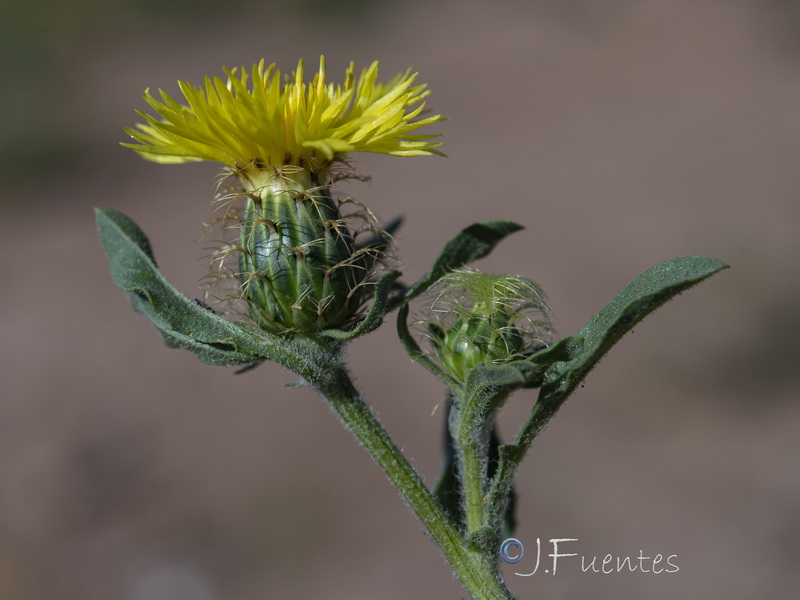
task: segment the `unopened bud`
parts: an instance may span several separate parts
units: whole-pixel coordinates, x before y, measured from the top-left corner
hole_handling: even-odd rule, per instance
[[[554,335],[549,319],[549,311],[540,287],[529,279],[511,275],[496,275],[465,268],[453,272],[443,277],[432,293],[434,298],[431,308],[432,319],[426,322],[434,353],[444,369],[458,381],[465,382],[471,369],[484,364],[500,364],[520,359],[548,344]]]

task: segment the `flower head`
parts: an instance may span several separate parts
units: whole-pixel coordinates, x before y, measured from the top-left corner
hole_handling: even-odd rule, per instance
[[[416,75],[408,71],[384,83],[378,83],[378,62],[374,62],[356,78],[353,62],[346,71],[344,84],[327,83],[324,57],[320,58],[320,66],[311,83],[305,83],[302,59],[292,76],[283,81],[274,64],[266,67],[263,60],[252,67],[249,75],[245,68],[226,70],[227,80],[206,77],[203,90],[181,81],[178,85],[188,104],[181,104],[159,89],[160,101],[147,90],[144,98],[161,118],[138,112],[147,122],[125,130],[137,143],[122,143],[147,159],[164,163],[177,163],[206,160],[217,161],[237,170],[275,168],[292,165],[317,173],[324,172],[335,161],[350,152],[370,152],[404,156],[439,154],[439,143],[430,141],[435,135],[412,134],[416,129],[444,119],[439,115],[418,118],[424,109],[424,99],[429,93],[425,85],[414,85]]]
[[[447,372],[458,381],[465,382],[472,369],[483,364],[499,364],[521,359],[531,353],[548,345],[552,339],[553,332],[543,292],[538,285],[529,279],[513,275],[497,275],[462,267],[444,276],[430,293],[433,299],[430,309],[434,316],[433,320],[424,321],[436,356]]]

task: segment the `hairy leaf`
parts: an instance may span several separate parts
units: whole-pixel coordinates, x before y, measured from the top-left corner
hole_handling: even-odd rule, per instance
[[[574,389],[610,348],[646,316],[680,293],[729,266],[719,260],[702,257],[682,257],[663,262],[649,269],[631,282],[617,297],[585,324],[578,334],[584,341],[582,350],[578,356],[567,362],[557,363],[548,375],[549,381],[558,380],[558,388],[563,390]]]
[[[406,292],[405,297],[406,302],[433,286],[442,276],[471,262],[487,256],[501,240],[510,234],[523,229],[521,225],[508,221],[487,221],[474,224],[464,229],[450,240],[446,244],[429,271]]]
[[[273,360],[301,375],[317,372],[314,350],[303,340],[290,340],[267,333],[249,325],[231,322],[221,317],[210,309],[178,292],[157,269],[149,241],[139,227],[123,213],[109,209],[96,209],[96,218],[99,235],[109,261],[112,278],[117,287],[128,292],[134,308],[148,318],[161,333],[167,346],[191,350],[204,363],[214,365],[240,365],[267,359]]]

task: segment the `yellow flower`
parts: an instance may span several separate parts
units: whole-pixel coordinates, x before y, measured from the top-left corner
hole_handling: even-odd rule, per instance
[[[303,60],[299,62],[296,71],[281,84],[281,75],[273,63],[266,68],[263,60],[252,67],[249,80],[245,69],[225,70],[227,81],[206,77],[203,90],[184,82],[178,83],[188,105],[181,104],[159,89],[161,102],[146,91],[145,99],[162,119],[138,112],[147,122],[125,130],[137,143],[122,143],[147,159],[163,163],[177,163],[207,160],[217,161],[236,169],[272,169],[293,165],[319,174],[347,153],[359,151],[405,156],[443,154],[436,149],[441,143],[429,141],[437,135],[410,134],[421,127],[444,119],[439,115],[417,119],[424,109],[424,99],[429,93],[425,85],[413,85],[417,74],[399,74],[386,83],[377,83],[378,65],[377,60],[356,79],[353,62],[347,70],[343,86],[326,82],[325,60],[321,57],[319,70],[310,84],[304,82]]]

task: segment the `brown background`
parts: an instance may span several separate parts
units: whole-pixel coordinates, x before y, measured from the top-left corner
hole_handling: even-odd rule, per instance
[[[301,56],[312,66],[323,52],[335,77],[351,59],[364,66],[377,57],[385,77],[412,65],[433,90],[430,105],[450,118],[440,128],[449,158],[359,157],[359,170],[374,179],[347,189],[385,218],[406,215],[399,246],[408,281],[422,274],[447,236],[478,219],[507,218],[527,224],[480,266],[531,276],[547,290],[560,333],[571,333],[645,268],[674,256],[699,254],[723,259],[734,267],[659,310],[608,356],[535,444],[519,476],[519,536],[530,555],[504,574],[520,598],[784,598],[800,586],[798,346],[800,290],[797,273],[800,178],[800,12],[792,1],[544,1],[345,3],[164,3],[80,1],[63,8],[51,3],[6,9],[3,28],[0,334],[2,338],[0,421],[0,598],[18,600],[251,600],[267,598],[460,598],[463,592],[394,490],[309,390],[280,387],[293,377],[271,364],[241,377],[162,346],[158,335],[113,287],[93,227],[92,206],[115,207],[133,216],[149,234],[166,277],[191,296],[205,270],[198,243],[202,222],[210,218],[214,165],[157,166],[118,146],[147,85],[176,92],[175,79],[192,80],[264,57],[290,71]],[[353,372],[385,424],[430,483],[438,470],[442,388],[403,355],[390,324],[351,347]],[[556,575],[515,576],[533,569],[536,537],[550,553],[549,538],[579,538],[568,550],[587,556],[676,555],[676,574],[583,574],[578,560],[563,560]],[[506,439],[533,404],[532,393],[513,397],[500,420]]]

